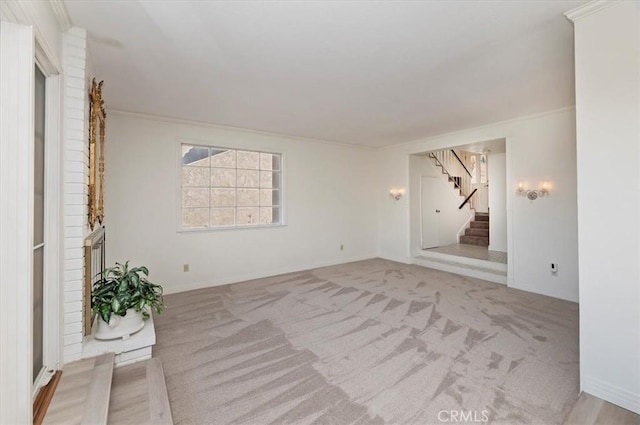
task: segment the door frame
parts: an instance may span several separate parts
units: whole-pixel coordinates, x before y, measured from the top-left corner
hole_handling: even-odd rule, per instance
[[[0,302],[4,306],[0,311],[0,356],[3,366],[0,370],[0,423],[32,423],[32,402],[39,389],[62,364],[63,309],[62,284],[63,239],[62,188],[62,70],[49,44],[36,24],[20,20],[21,24],[3,20],[0,24],[0,85],[3,95],[0,101],[0,193],[2,200],[0,208]],[[34,99],[35,65],[39,66],[45,77],[45,138],[47,146],[45,153],[45,234],[43,306],[43,362],[45,367],[37,377],[32,377],[33,280],[33,205]],[[2,7],[3,18],[9,14],[10,10]]]
[[[44,252],[43,311],[43,370],[34,380],[31,398],[35,398],[40,388],[48,383],[55,371],[62,367],[64,323],[64,298],[62,293],[64,250],[63,223],[63,166],[62,138],[63,101],[62,97],[63,87],[62,68],[43,37],[37,30],[34,35],[34,62],[45,76],[45,211],[44,234],[45,248]]]
[[[47,383],[55,371],[61,368],[62,362],[63,306],[63,297],[61,292],[63,251],[63,227],[62,200],[63,196],[62,169],[62,139],[61,135],[62,101],[62,79],[60,74],[42,66],[36,49],[36,63],[45,76],[45,211],[44,234],[45,234],[43,312],[44,321],[43,330],[43,362],[45,369],[35,381],[32,396],[35,397],[39,388]]]
[[[3,364],[0,370],[0,423],[32,423],[32,417],[32,308],[33,289],[32,285],[33,227],[33,139],[34,45],[32,27],[0,21],[0,89],[3,94],[0,101],[0,188],[0,302],[3,306],[0,310],[0,355]]]

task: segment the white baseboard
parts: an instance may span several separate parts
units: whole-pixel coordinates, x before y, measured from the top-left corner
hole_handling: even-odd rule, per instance
[[[614,404],[634,412],[640,415],[640,394],[629,391],[625,389],[593,377],[583,377],[581,384],[581,389],[585,392]]]
[[[164,288],[164,294],[166,295],[194,290],[226,285],[256,279],[271,277],[283,274],[298,272],[307,270],[365,260],[376,258],[376,254],[365,255],[331,260],[290,267],[243,275],[239,275],[222,279],[199,282],[190,283],[178,286],[168,286]]]
[[[406,257],[401,257],[382,255],[378,255],[378,258],[384,259],[385,260],[397,262],[405,264],[414,264],[414,260],[412,258]]]

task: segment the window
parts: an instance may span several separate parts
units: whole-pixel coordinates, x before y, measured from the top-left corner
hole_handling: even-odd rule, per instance
[[[282,158],[281,154],[182,144],[181,151],[181,229],[227,228],[282,224]]]

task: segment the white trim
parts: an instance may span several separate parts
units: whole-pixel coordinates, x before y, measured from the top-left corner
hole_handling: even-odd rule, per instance
[[[32,27],[1,21],[0,26],[0,119],[2,123],[0,129],[0,283],[0,357],[2,361],[0,368],[0,423],[32,423],[32,338],[28,337],[32,332],[32,314],[24,313],[32,310],[33,287],[32,283],[33,201],[32,191],[33,185],[34,103],[34,42]]]
[[[32,388],[32,398],[34,401],[40,389],[40,388],[48,384],[56,371],[43,367],[38,375],[34,381]]]
[[[515,281],[515,251],[514,247],[516,239],[514,230],[515,228],[513,221],[513,200],[515,196],[515,192],[512,188],[510,183],[514,181],[513,175],[514,171],[513,169],[512,146],[514,142],[514,137],[505,137],[505,171],[506,201],[506,216],[507,238],[507,287],[514,287]]]
[[[417,154],[426,152],[422,147],[432,141],[446,137],[451,137],[459,134],[463,134],[471,132],[477,132],[486,129],[492,129],[496,127],[508,125],[514,123],[542,118],[548,116],[557,114],[566,111],[575,110],[575,105],[563,107],[539,113],[516,117],[511,119],[500,121],[474,127],[466,128],[449,132],[434,135],[399,143],[383,146],[377,149],[383,150],[400,148],[417,149],[416,151],[411,150],[410,154]],[[440,148],[429,148],[429,152],[447,148],[447,146]],[[493,137],[489,140],[504,138],[505,137]]]
[[[415,260],[413,258],[384,255],[378,255],[378,258],[389,261],[396,262],[404,264],[409,265],[415,264]]]
[[[276,269],[264,272],[260,272],[214,280],[187,284],[179,287],[171,287],[165,288],[164,295],[184,292],[193,290],[226,285],[239,282],[276,276],[291,273],[305,271],[325,267],[378,258],[376,254],[366,255],[326,261]]]
[[[36,57],[40,66],[45,74],[56,74],[62,72],[62,67],[49,40],[45,36],[41,28],[42,27],[35,16],[32,10],[33,6],[30,1],[7,0],[2,0],[0,3],[0,9],[4,18],[20,24],[33,26],[33,33],[36,41],[34,57]]]
[[[57,21],[60,28],[62,32],[68,31],[72,27],[72,23],[64,2],[61,0],[50,0],[51,5]]]
[[[63,280],[62,269],[64,247],[63,242],[63,226],[62,203],[63,199],[62,170],[62,77],[58,75],[45,75],[46,79],[45,130],[45,245],[44,295],[43,362],[49,371],[60,369],[62,364],[62,349],[61,344],[63,332],[63,309],[62,284]]]
[[[186,234],[194,233],[226,231],[239,231],[251,229],[275,229],[289,226],[286,224],[258,224],[254,225],[236,226],[238,225],[230,226],[209,227],[205,228],[190,228],[184,229],[178,228],[177,233],[181,233]],[[230,210],[233,207],[229,207]]]
[[[585,17],[599,12],[621,1],[622,0],[593,0],[564,13],[564,16],[569,20],[574,23],[579,20]]]
[[[489,281],[494,283],[506,285],[507,281],[506,275],[502,272],[497,271],[481,267],[474,267],[459,261],[450,261],[433,258],[423,257],[420,256],[414,259],[414,263],[420,266],[447,272]]]
[[[583,376],[581,382],[581,390],[597,397],[634,412],[640,414],[640,393],[634,393],[622,388],[592,377],[587,376]]]
[[[330,145],[334,145],[356,149],[375,150],[379,148],[370,146],[338,141],[325,140],[272,132],[252,129],[220,124],[176,118],[114,109],[108,108],[107,113],[161,122],[176,124],[195,126],[231,131],[239,131],[261,135],[271,137],[283,138],[310,143],[316,143]]]

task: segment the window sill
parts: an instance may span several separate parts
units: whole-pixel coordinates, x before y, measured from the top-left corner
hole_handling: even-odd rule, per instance
[[[192,233],[202,233],[224,231],[242,231],[254,229],[263,229],[280,228],[287,227],[287,224],[272,224],[270,225],[256,225],[237,227],[216,227],[208,228],[186,229],[178,229],[176,233],[183,233],[187,234]]]

